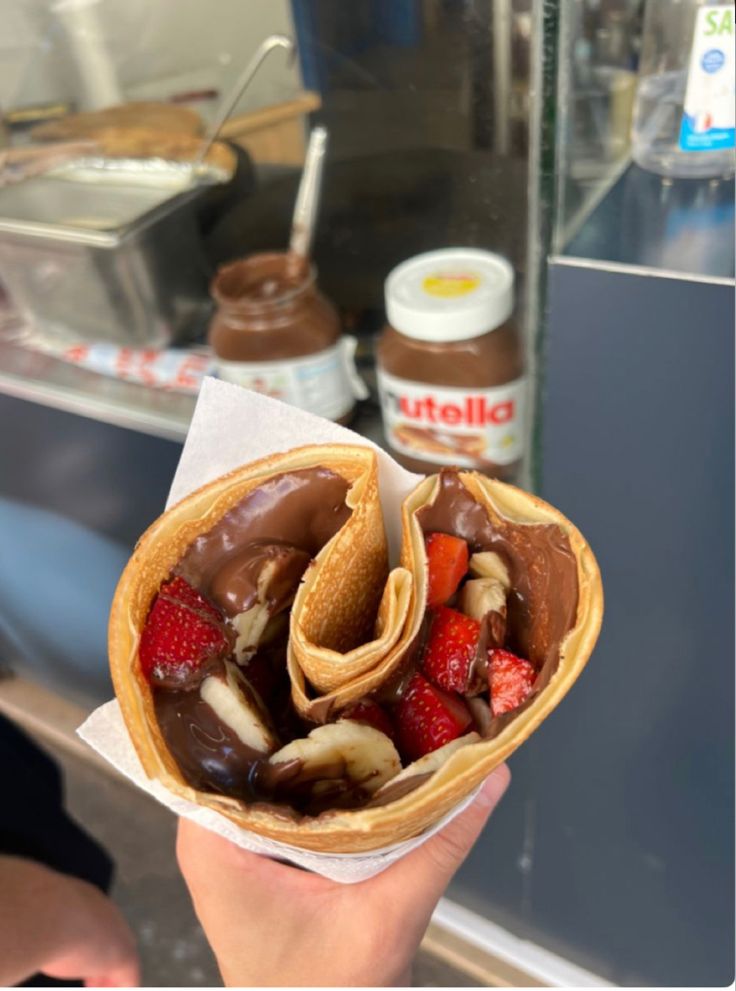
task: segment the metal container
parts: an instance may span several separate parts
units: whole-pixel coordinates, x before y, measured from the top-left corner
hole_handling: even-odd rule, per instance
[[[196,223],[195,206],[208,187],[193,186],[182,191],[136,185],[99,184],[42,176],[0,190],[0,279],[20,312],[42,332],[68,341],[101,340],[128,345],[159,347],[194,335],[203,329],[210,307],[207,289],[209,275]]]

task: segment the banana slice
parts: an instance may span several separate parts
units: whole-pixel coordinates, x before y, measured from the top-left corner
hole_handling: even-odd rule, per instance
[[[485,551],[472,554],[469,561],[469,571],[476,578],[492,578],[499,582],[507,591],[511,584],[507,566],[498,554],[492,551]]]
[[[231,621],[237,635],[234,649],[236,660],[242,664],[248,661],[268,636],[271,625],[291,604],[302,576],[310,560],[308,553],[295,547],[273,543],[261,543],[253,542],[231,561],[218,577],[220,585],[216,587],[222,602],[230,608]],[[254,586],[255,598],[248,608],[234,614],[231,607],[243,597],[245,588],[252,600]]]
[[[237,633],[234,649],[236,660],[242,664],[249,660],[254,654],[259,646],[265,630],[271,617],[267,604],[257,603],[250,608],[234,617],[231,622]]]
[[[270,727],[268,717],[254,692],[235,664],[231,662],[224,662],[224,671],[206,677],[200,687],[200,695],[203,701],[209,705],[221,721],[236,734],[243,744],[255,751],[265,754],[272,752],[280,745],[276,735]]]
[[[316,781],[315,788],[319,791],[319,782],[345,778],[352,785],[357,786],[371,794],[400,772],[401,766],[399,755],[390,739],[383,733],[373,727],[349,720],[338,720],[337,722],[319,726],[310,732],[306,738],[294,740],[269,757],[271,765],[295,761],[301,761],[300,781]]]
[[[481,620],[490,612],[497,612],[505,617],[507,609],[506,590],[500,581],[492,578],[478,578],[467,581],[460,592],[459,607],[463,613],[477,620]]]
[[[458,738],[427,754],[410,764],[377,791],[374,800],[380,800],[386,796],[390,796],[389,800],[398,797],[398,793],[411,790],[405,787],[407,782],[414,777],[418,777],[417,786],[430,775],[440,768],[451,754],[469,744],[478,742],[482,739],[477,732],[473,731]],[[393,796],[394,790],[397,792],[397,796]]]

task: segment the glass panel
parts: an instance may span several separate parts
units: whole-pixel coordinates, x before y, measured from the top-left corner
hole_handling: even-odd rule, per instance
[[[381,437],[375,377],[375,337],[385,323],[384,279],[395,265],[423,251],[461,246],[494,251],[510,261],[516,275],[516,316],[530,379],[525,456],[516,475],[529,482],[541,272],[546,251],[548,198],[539,196],[536,160],[543,143],[536,128],[542,107],[530,99],[543,38],[535,21],[542,8],[528,0],[363,0],[347,5],[324,0],[219,1],[215,18],[196,0],[107,0],[78,6],[3,0],[8,30],[3,40],[0,87],[8,148],[14,154],[49,138],[101,140],[101,156],[133,159],[133,167],[113,181],[156,186],[159,179],[149,159],[191,160],[200,134],[262,38],[279,30],[297,39],[298,56],[292,64],[281,52],[269,58],[223,128],[234,173],[230,182],[201,188],[184,203],[173,188],[144,230],[137,226],[115,252],[86,250],[71,238],[39,240],[13,228],[13,240],[0,245],[0,277],[33,332],[24,343],[91,363],[86,344],[102,339],[108,348],[204,345],[211,307],[206,288],[218,266],[252,253],[286,248],[309,126],[325,125],[330,135],[319,222],[313,252],[320,289],[338,308],[343,328],[358,337],[358,365],[372,392],[355,425]],[[40,204],[39,192],[60,186],[57,176],[29,178],[2,191],[9,218],[18,216],[23,198]],[[96,370],[120,376],[121,365],[110,350],[93,355]],[[148,384],[171,383],[151,360],[146,358]],[[138,376],[138,359],[124,361],[126,377]],[[74,182],[91,183],[92,172],[75,169]],[[100,122],[83,116],[102,109],[105,134],[100,138]],[[72,186],[63,186],[55,199],[67,203]],[[22,365],[6,351],[9,374]],[[91,379],[80,376],[79,389],[86,393]],[[87,300],[75,318],[76,299]]]
[[[577,0],[561,6],[556,167],[556,213],[552,249],[559,254],[605,262],[634,265],[698,276],[732,278],[734,274],[733,83],[724,78],[733,60],[733,33],[713,34],[708,72],[695,60],[714,88],[711,93],[712,114],[700,115],[698,128],[713,124],[712,132],[726,148],[718,153],[676,150],[692,47],[697,44],[696,12],[707,6],[711,16],[729,23],[729,4],[696,0],[649,0],[646,5],[628,0]],[[653,146],[661,139],[671,149],[658,152]],[[632,163],[632,133],[635,129],[637,142]],[[656,130],[667,122],[667,133]]]

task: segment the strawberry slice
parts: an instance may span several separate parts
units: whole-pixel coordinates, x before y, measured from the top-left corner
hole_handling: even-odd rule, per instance
[[[498,716],[516,708],[526,700],[532,689],[536,676],[536,671],[530,662],[517,656],[507,649],[490,649],[489,653],[491,709],[494,716]]]
[[[208,661],[226,655],[230,648],[229,640],[219,622],[220,615],[214,607],[180,577],[163,584],[150,611],[140,638],[139,655],[142,672],[151,683],[174,688],[183,687]]]
[[[467,542],[459,538],[444,533],[434,532],[427,535],[425,544],[428,561],[428,607],[434,607],[446,603],[455,592],[468,569],[469,554]]]
[[[431,684],[420,673],[415,673],[398,703],[395,712],[397,728],[398,746],[403,757],[409,761],[414,761],[462,735],[472,723],[472,717],[465,703],[459,698],[445,692]]]
[[[194,610],[202,612],[210,616],[219,623],[222,617],[217,607],[204,598],[200,592],[179,575],[160,586],[159,594],[183,604]]]
[[[480,634],[480,622],[444,605],[435,609],[422,662],[423,669],[430,680],[443,689],[462,693],[466,691],[470,680],[470,667],[475,656]]]
[[[375,702],[367,700],[357,702],[342,713],[343,718],[365,723],[384,733],[391,739],[395,739],[394,727],[385,711]]]

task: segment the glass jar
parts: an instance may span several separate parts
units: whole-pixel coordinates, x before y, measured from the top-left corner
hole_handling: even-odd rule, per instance
[[[395,456],[410,471],[433,472],[443,465],[469,467],[508,481],[517,480],[523,452],[526,387],[520,334],[513,318],[513,269],[504,258],[486,251],[457,248],[437,251],[418,256],[395,268],[386,281],[386,306],[389,323],[382,333],[377,346],[377,373],[386,438]]]
[[[355,401],[351,375],[353,371],[350,342],[342,337],[337,308],[317,289],[315,268],[288,254],[275,252],[252,255],[220,268],[212,283],[211,292],[217,306],[209,328],[209,342],[215,354],[216,371],[220,378],[273,397],[326,418],[346,422],[352,413]]]

